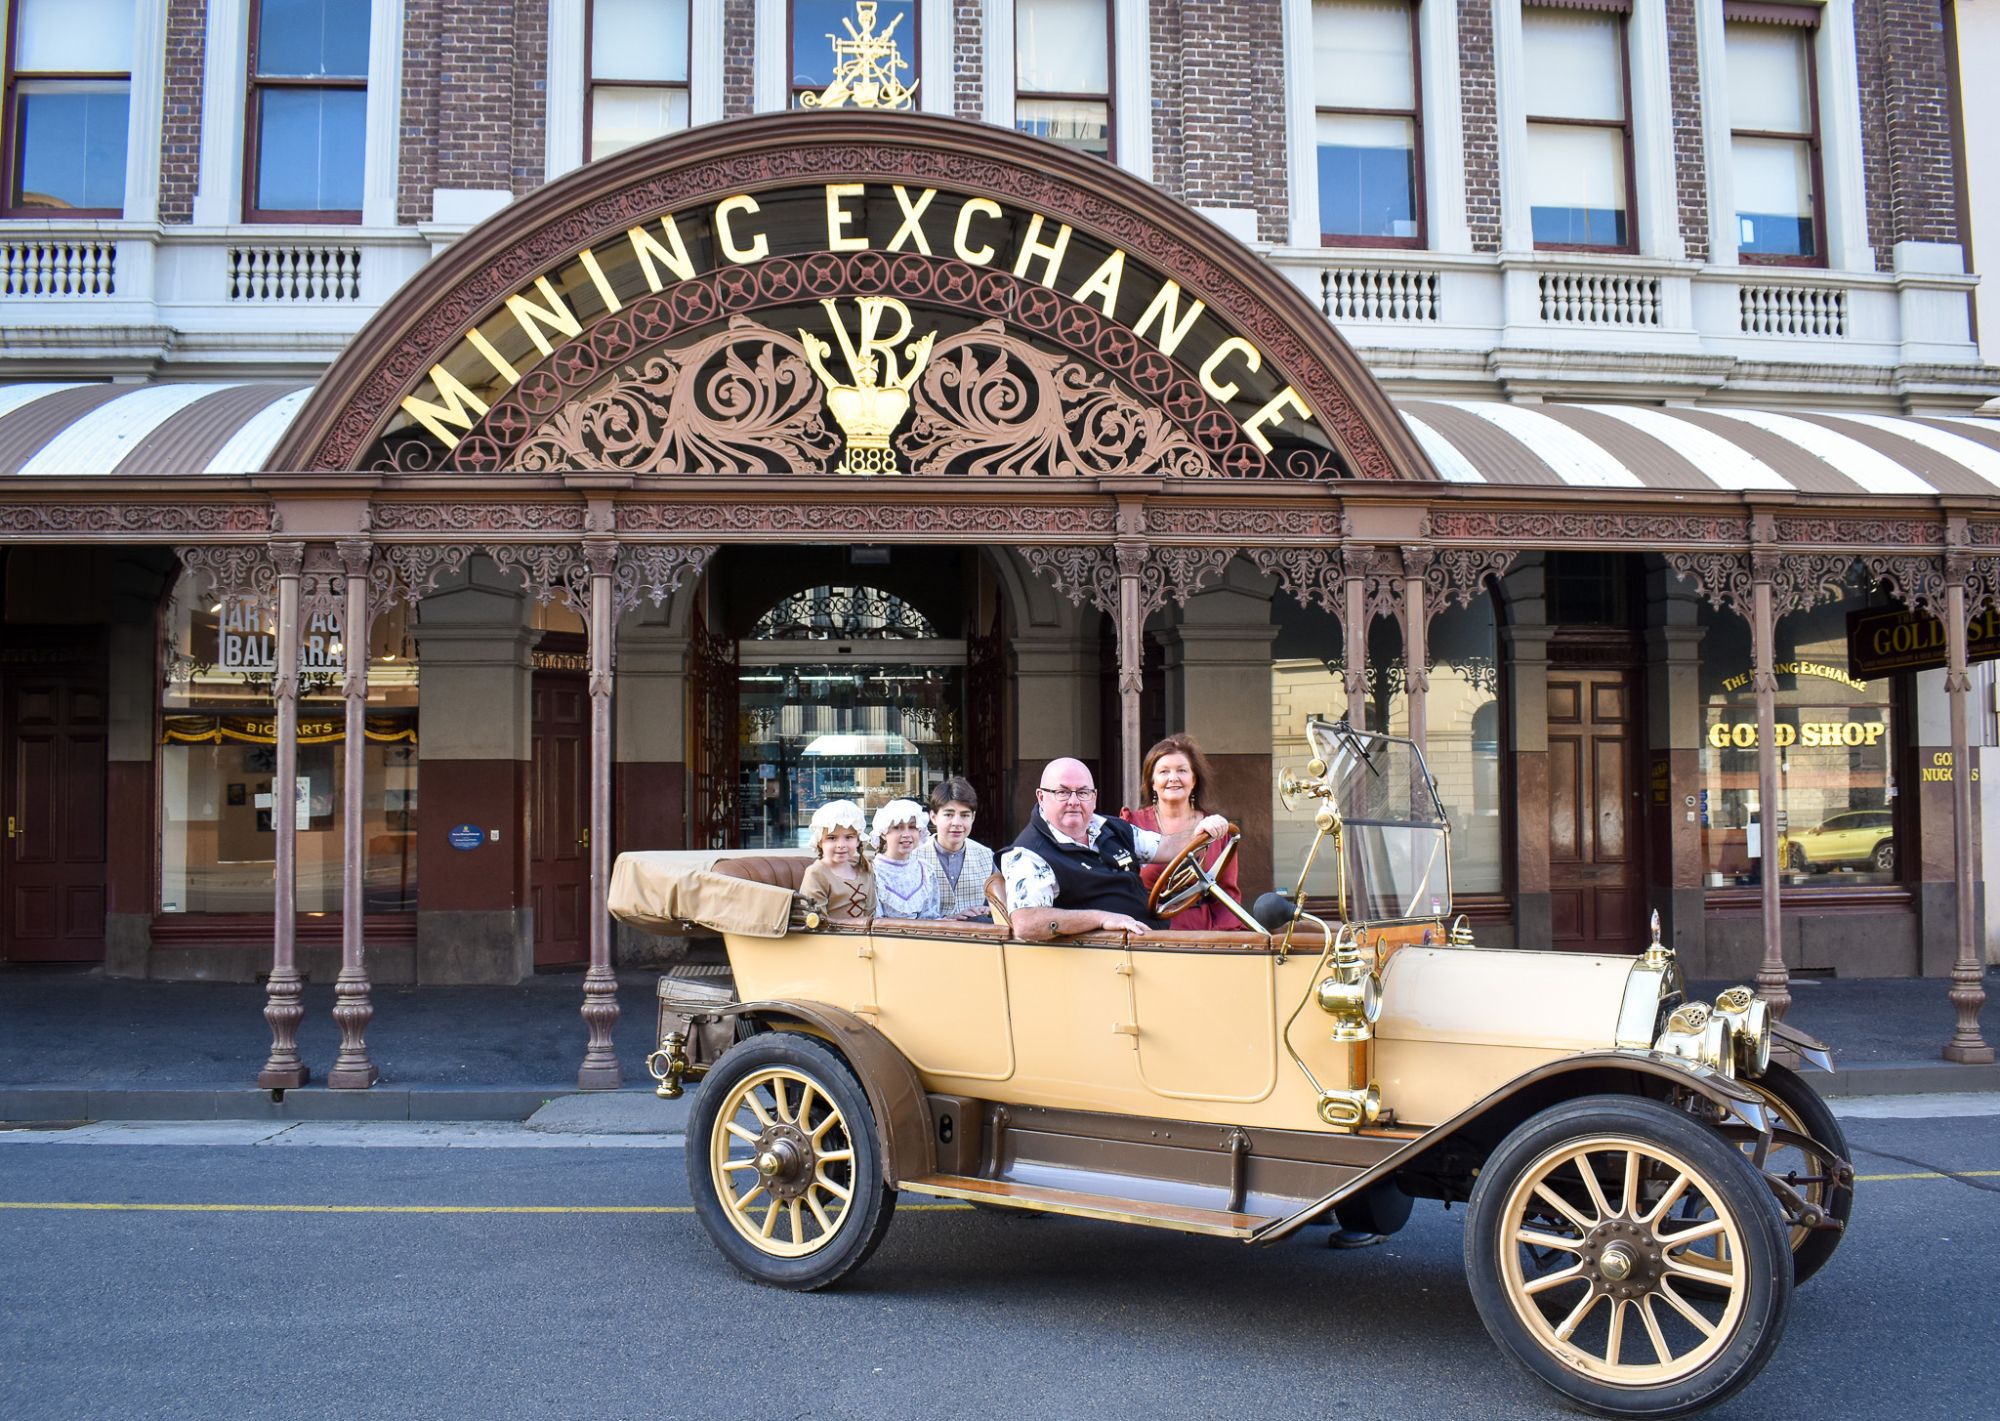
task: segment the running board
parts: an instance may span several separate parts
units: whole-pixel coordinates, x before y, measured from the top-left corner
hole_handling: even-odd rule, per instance
[[[898,1189],[919,1194],[1185,1232],[1247,1241],[1257,1229],[1273,1221],[1265,1216],[1175,1205],[1033,1185],[960,1176],[935,1174],[899,1180]]]

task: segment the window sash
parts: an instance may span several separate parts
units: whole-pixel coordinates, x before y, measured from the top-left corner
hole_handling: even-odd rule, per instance
[[[252,74],[259,79],[284,78],[316,80],[341,79],[365,82],[368,74],[368,51],[372,17],[370,0],[257,0],[255,45]]]
[[[589,78],[592,84],[688,84],[691,37],[689,0],[591,0]]]
[[[1811,258],[1819,256],[1813,154],[1807,140],[1736,135],[1732,137],[1732,170],[1737,210],[1739,253],[1754,257]]]
[[[1315,0],[1313,7],[1314,44],[1313,57],[1316,103],[1320,109],[1413,110],[1417,107],[1417,90],[1413,7],[1402,0]]]
[[[369,39],[372,20],[370,0],[258,0],[252,7],[247,64],[249,79],[246,103],[244,209],[245,221],[359,223],[364,199]],[[274,68],[306,68],[306,63],[291,61],[316,52],[282,32],[274,42],[273,20],[289,23],[319,22],[317,65],[354,72],[297,74],[274,72]]]
[[[1017,97],[1015,126],[1018,130],[1046,138],[1063,146],[1104,158],[1110,157],[1112,137],[1110,106],[1106,101],[1085,96],[1078,98],[1036,95]]]
[[[1726,27],[1727,92],[1731,129],[1809,135],[1812,129],[1810,32],[1759,24],[1731,24]]]
[[[690,125],[689,92],[685,85],[594,84],[590,91],[588,122],[589,140],[588,159],[594,161],[668,133],[683,131]]]
[[[1586,11],[1532,9],[1522,12],[1523,73],[1535,76],[1532,116],[1539,118],[1625,122],[1628,115],[1624,16]]]
[[[1417,127],[1414,117],[1321,112],[1317,117],[1316,138],[1321,237],[1414,241],[1419,238]]]
[[[14,0],[13,68],[16,76],[32,73],[130,76],[135,0]]]
[[[15,215],[45,217],[122,214],[130,122],[129,81],[119,79],[35,80],[16,83],[9,108],[10,153],[7,210]]]
[[[1527,127],[1529,201],[1536,245],[1622,249],[1630,244],[1629,187],[1624,129],[1617,126],[1530,122]]]
[[[1016,0],[1016,95],[1055,95],[1109,99],[1111,91],[1111,14],[1109,0]]]

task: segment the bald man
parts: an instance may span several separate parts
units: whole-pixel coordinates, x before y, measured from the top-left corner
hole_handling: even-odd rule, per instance
[[[1209,814],[1189,830],[1165,836],[1095,812],[1096,791],[1090,769],[1078,760],[1065,758],[1047,764],[1037,787],[1037,804],[1028,825],[1000,860],[1014,934],[1029,941],[1100,930],[1125,931],[1142,935],[1165,924],[1147,913],[1147,891],[1138,872],[1141,862],[1168,862],[1200,832],[1218,837],[1228,832],[1227,819]]]

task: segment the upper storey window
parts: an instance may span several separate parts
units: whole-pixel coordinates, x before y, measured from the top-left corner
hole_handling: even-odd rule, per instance
[[[1632,155],[1625,15],[1594,10],[1532,8],[1522,15],[1524,73],[1529,94],[1527,129],[1528,185],[1534,243],[1541,248],[1632,250]]]
[[[247,216],[251,221],[360,222],[363,194],[371,0],[256,0],[250,39]]]
[[[1111,18],[1107,0],[1016,0],[1016,128],[1095,156],[1110,158],[1113,144],[1113,109],[1111,101]]]
[[[1755,21],[1740,20],[1736,6],[1726,7],[1726,48],[1732,171],[1740,256],[1744,260],[1816,265],[1823,261],[1820,146],[1812,26],[1819,12],[1803,6],[1787,9],[1764,4],[1754,8]]]
[[[859,37],[855,0],[790,0],[790,107],[801,108],[804,95],[825,95],[833,83],[837,56],[833,45]],[[877,0],[872,37],[886,40],[909,68],[894,69],[888,59],[883,61],[884,76],[907,86],[916,82],[919,47],[917,37],[919,19],[915,0]]]
[[[123,211],[129,119],[134,0],[16,0],[6,40],[4,114],[0,114],[7,164],[6,213],[18,217],[80,216],[119,217]]]
[[[1318,195],[1322,241],[1329,245],[1415,246],[1421,244],[1420,117],[1416,61],[1415,7],[1406,0],[1316,0],[1313,7]]]
[[[589,93],[587,109],[587,152],[593,161],[689,125],[690,14],[688,0],[592,0],[589,17]]]

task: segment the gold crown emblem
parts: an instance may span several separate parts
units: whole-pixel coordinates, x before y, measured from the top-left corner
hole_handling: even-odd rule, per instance
[[[834,350],[823,338],[802,329],[799,333],[808,363],[826,391],[827,409],[846,437],[839,474],[874,474],[898,472],[890,439],[911,406],[910,389],[926,365],[936,333],[905,343],[913,328],[913,317],[902,301],[885,297],[862,297],[855,300],[859,311],[859,341],[850,337],[833,299],[821,299],[848,370],[849,381],[839,381],[825,365]],[[892,312],[898,323],[892,334],[882,334],[883,318]]]

